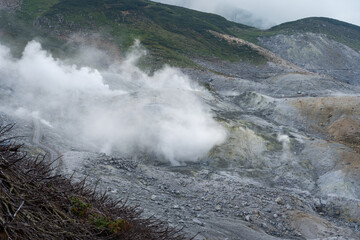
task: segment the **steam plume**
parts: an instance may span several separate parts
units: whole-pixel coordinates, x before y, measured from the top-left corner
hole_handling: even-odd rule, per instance
[[[125,60],[120,63],[115,63],[105,71],[101,71],[88,67],[79,67],[54,58],[49,53],[42,49],[38,42],[33,41],[28,43],[20,59],[13,58],[8,48],[0,45],[0,81],[2,90],[6,92],[3,96],[1,110],[24,117],[30,117],[35,115],[50,126],[65,130],[70,138],[86,142],[90,148],[99,151],[109,153],[115,150],[128,153],[146,152],[167,160],[175,165],[185,161],[195,161],[204,156],[214,145],[221,144],[225,139],[226,135],[224,130],[213,118],[209,108],[200,100],[204,90],[198,86],[179,70],[167,66],[150,76],[136,67],[136,62],[145,52],[137,41]]]

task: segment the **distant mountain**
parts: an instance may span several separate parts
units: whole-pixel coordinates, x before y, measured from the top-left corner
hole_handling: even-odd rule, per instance
[[[307,18],[304,19],[279,25],[270,29],[271,35],[265,36],[259,38],[261,44],[268,49],[285,59],[297,65],[310,71],[329,75],[339,80],[349,83],[359,85],[360,83],[360,27],[355,25],[350,24],[332,19],[324,18]]]
[[[255,44],[259,44],[278,53],[287,60],[294,60],[281,53],[285,51],[286,44],[276,47],[272,46],[266,39],[276,36],[283,35],[289,36],[297,33],[301,34],[308,33],[321,34],[332,40],[350,48],[356,51],[360,51],[360,27],[332,19],[322,18],[309,18],[293,22],[285,23],[267,30],[262,30],[229,21],[222,17],[214,14],[204,13],[179,7],[162,4],[144,0],[28,0],[21,2],[15,0],[12,6],[8,0],[0,0],[1,6],[10,6],[1,11],[0,32],[1,40],[18,47],[24,45],[26,41],[36,38],[41,38],[45,47],[60,52],[71,50],[68,40],[80,43],[86,42],[105,49],[112,53],[120,53],[132,45],[134,39],[138,39],[151,52],[148,60],[151,64],[160,66],[164,63],[180,66],[197,66],[196,59],[219,59],[233,62],[242,61],[257,65],[265,64],[269,59],[251,45],[247,44],[239,44],[217,37],[214,32],[242,39]]]
[[[276,24],[263,18],[255,15],[251,12],[241,8],[233,5],[235,4],[231,4],[224,2],[219,2],[213,1],[209,2],[203,1],[176,0],[154,0],[155,2],[159,2],[161,3],[174,5],[192,9],[205,12],[210,12],[224,17],[230,21],[248,25],[254,27],[262,29],[267,29]]]
[[[355,25],[333,19],[328,18],[316,17],[311,18],[307,18],[291,22],[281,24],[270,29],[269,32],[274,32],[290,34],[299,33],[309,32],[323,34],[327,35],[329,38],[344,44],[358,51],[360,50],[360,26]]]

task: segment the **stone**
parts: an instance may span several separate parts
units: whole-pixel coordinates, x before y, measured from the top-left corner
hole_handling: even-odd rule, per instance
[[[203,209],[199,206],[197,206],[193,209],[196,211],[201,211]]]
[[[151,198],[151,200],[155,201],[157,197],[156,195],[152,195]]]
[[[201,226],[204,226],[204,223],[203,223],[199,220],[196,218],[195,219],[194,217],[193,222]]]
[[[277,197],[275,200],[276,203],[280,205],[283,205],[284,203],[283,199],[281,197]]]

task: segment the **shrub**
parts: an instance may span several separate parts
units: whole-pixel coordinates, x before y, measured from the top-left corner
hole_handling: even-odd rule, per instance
[[[14,142],[14,139],[6,139],[5,135],[13,126],[0,127],[0,240],[5,239],[49,239],[130,239],[134,240],[139,239],[165,239],[185,239],[184,235],[175,229],[167,227],[167,224],[152,218],[142,218],[139,210],[126,204],[118,205],[122,201],[115,202],[105,194],[100,194],[85,184],[85,181],[76,183],[60,175],[54,175],[49,163],[45,162],[44,158],[33,159],[27,156],[22,147]],[[1,144],[6,140],[11,140],[6,144]]]

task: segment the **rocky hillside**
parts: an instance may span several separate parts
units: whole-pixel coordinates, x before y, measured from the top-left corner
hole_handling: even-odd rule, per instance
[[[268,30],[270,31],[287,34],[302,33],[312,33],[323,34],[331,39],[341,43],[350,47],[357,51],[360,51],[360,45],[358,40],[360,36],[360,27],[355,25],[333,19],[316,17],[311,18],[307,18],[292,22],[285,23],[274,27]]]
[[[20,0],[4,0],[0,1],[0,9],[10,10],[11,11],[18,10],[20,7],[22,3],[22,1]]]
[[[339,80],[358,85],[360,82],[359,74],[360,48],[359,42],[360,36],[360,27],[331,19],[319,18],[310,18],[280,25],[269,30],[277,33],[270,37],[260,37],[260,43],[264,46],[280,56],[310,71],[330,75]]]

